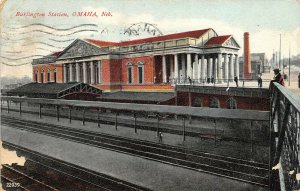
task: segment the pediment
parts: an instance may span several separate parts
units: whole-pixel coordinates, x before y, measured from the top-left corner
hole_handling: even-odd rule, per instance
[[[102,53],[107,53],[104,49],[91,44],[83,40],[78,39],[76,40],[66,48],[64,50],[60,55],[58,59],[73,58],[79,57],[83,57],[97,55],[104,54]]]
[[[225,46],[229,47],[240,48],[239,44],[237,43],[233,37],[230,38],[223,43],[222,45]]]

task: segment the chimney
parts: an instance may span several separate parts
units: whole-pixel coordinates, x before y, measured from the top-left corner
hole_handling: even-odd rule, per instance
[[[244,35],[244,79],[252,79],[251,72],[252,72],[251,68],[251,64],[250,49],[249,36],[249,32],[245,32]]]

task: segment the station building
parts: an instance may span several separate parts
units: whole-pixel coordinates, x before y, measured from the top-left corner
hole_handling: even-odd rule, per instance
[[[233,80],[234,76],[239,76],[240,72],[238,58],[239,45],[232,35],[219,36],[212,28],[207,29],[198,30],[134,40],[118,42],[111,42],[89,39],[77,39],[62,51],[38,59],[34,59],[32,63],[33,71],[33,81],[40,83],[54,82],[58,83],[77,82],[81,82],[89,84],[106,92],[121,91],[134,91],[138,92],[145,91],[160,91],[169,92],[175,90],[175,84],[187,83],[189,78],[196,82],[202,82],[213,79],[217,83],[221,83]]]
[[[100,101],[155,104],[168,105],[176,105],[200,107],[211,107],[235,109],[243,109],[266,110],[265,104],[269,102],[267,93],[263,89],[232,88],[228,91],[221,87],[190,86],[190,78],[195,84],[212,81],[216,83],[226,83],[233,80],[235,75],[240,79],[249,74],[244,74],[245,66],[239,64],[238,52],[240,47],[232,35],[219,36],[212,28],[192,31],[121,42],[110,42],[91,39],[77,39],[62,51],[38,59],[34,59],[32,63],[33,69],[33,81],[38,84],[51,82],[68,84],[73,83],[82,83],[101,90],[100,94],[88,92],[83,89],[75,94],[91,95],[93,99]],[[70,94],[68,99],[75,98]]]

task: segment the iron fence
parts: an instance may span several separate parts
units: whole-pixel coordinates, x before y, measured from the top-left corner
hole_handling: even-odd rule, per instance
[[[285,188],[285,190],[300,190],[300,164],[299,166],[300,157],[300,97],[294,94],[279,84],[274,82],[270,87],[270,94],[271,100],[270,104],[271,108],[270,117],[270,127],[271,125],[270,134],[271,132],[270,141],[270,190],[279,190],[281,186],[281,188]]]

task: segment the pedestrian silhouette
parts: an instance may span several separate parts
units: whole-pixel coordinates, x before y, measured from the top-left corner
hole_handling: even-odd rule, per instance
[[[286,85],[284,84],[284,80],[282,74],[281,76],[280,69],[277,68],[272,71],[274,71],[274,75],[275,75],[273,80],[271,80],[271,84],[273,82],[276,82],[282,85],[282,86]]]
[[[163,133],[161,132],[159,132],[159,143],[163,143],[162,142]]]
[[[258,76],[257,83],[258,81],[258,87],[260,87],[261,89],[262,85],[262,80],[261,76]]]
[[[238,87],[238,80],[237,76],[234,76],[234,80],[236,84],[236,87]]]
[[[188,78],[190,85],[192,85],[192,81],[190,77],[188,77]]]

